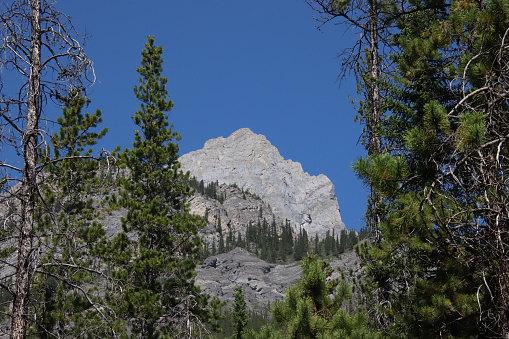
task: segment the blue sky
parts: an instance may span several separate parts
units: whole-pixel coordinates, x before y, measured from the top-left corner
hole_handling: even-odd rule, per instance
[[[226,137],[239,128],[247,127],[256,133],[265,135],[284,157],[301,163],[305,171],[313,175],[326,174],[335,185],[343,220],[348,229],[360,229],[365,208],[366,190],[351,171],[351,163],[365,152],[357,143],[362,127],[354,122],[355,111],[347,96],[355,97],[354,78],[338,83],[339,65],[336,55],[340,50],[349,46],[354,36],[342,33],[343,27],[328,25],[319,31],[311,9],[303,0],[269,0],[247,1],[242,0],[188,1],[164,0],[127,1],[68,0],[57,3],[57,8],[71,17],[78,32],[91,35],[84,47],[94,63],[97,80],[90,93],[91,103],[89,110],[101,109],[109,133],[103,140],[104,147],[111,149],[115,146],[129,147],[135,127],[130,117],[138,106],[132,90],[138,82],[137,68],[140,62],[141,51],[148,35],[156,36],[156,44],[164,47],[164,75],[169,78],[167,86],[175,106],[169,117],[183,138],[180,144],[181,155],[200,148],[209,139],[221,136]]]

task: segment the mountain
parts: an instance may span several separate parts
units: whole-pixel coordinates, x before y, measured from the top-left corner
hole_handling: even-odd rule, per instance
[[[180,162],[184,171],[190,171],[191,175],[207,183],[215,182],[238,186],[243,191],[247,191],[260,197],[269,207],[272,213],[280,220],[288,220],[296,232],[305,229],[310,237],[324,238],[327,232],[338,234],[346,228],[340,217],[339,207],[332,182],[324,175],[312,176],[304,172],[300,163],[284,159],[276,148],[262,135],[256,134],[246,128],[236,131],[227,138],[220,137],[207,141],[202,149],[188,153],[180,158]]]

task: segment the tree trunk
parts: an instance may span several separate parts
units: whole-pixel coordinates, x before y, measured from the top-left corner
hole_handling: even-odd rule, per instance
[[[370,43],[370,54],[369,67],[370,76],[369,95],[371,103],[371,109],[368,126],[369,132],[369,147],[368,152],[371,154],[381,154],[381,139],[376,129],[380,122],[381,117],[380,96],[379,80],[380,74],[380,65],[378,49],[378,30],[376,1],[371,2],[369,29]]]
[[[17,270],[13,302],[11,330],[10,338],[24,338],[26,335],[31,276],[35,265],[32,253],[35,204],[37,189],[37,175],[36,171],[37,161],[38,127],[40,112],[40,82],[41,60],[41,26],[40,19],[41,5],[40,0],[31,0],[31,29],[30,74],[28,86],[28,95],[26,128],[24,138],[24,146],[23,155],[24,159],[23,178],[21,190],[21,222],[19,232]]]
[[[498,282],[499,288],[500,298],[498,302],[498,309],[501,325],[501,330],[503,338],[509,339],[509,265],[506,260],[500,260],[501,263],[498,275]]]
[[[381,143],[381,139],[377,129],[381,119],[380,92],[379,80],[380,74],[380,64],[378,48],[378,17],[376,0],[371,0],[370,5],[369,37],[370,39],[369,49],[370,53],[370,59],[368,64],[370,77],[369,82],[369,87],[368,98],[370,102],[370,112],[367,121],[367,129],[369,134],[368,155],[381,154],[382,150]],[[382,239],[379,225],[382,219],[378,207],[381,197],[372,188],[371,193],[371,201],[370,206],[371,210],[369,223],[372,225],[375,235],[375,240],[378,245]]]

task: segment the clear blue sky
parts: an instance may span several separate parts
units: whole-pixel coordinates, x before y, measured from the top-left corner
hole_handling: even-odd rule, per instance
[[[221,136],[226,137],[239,128],[248,127],[256,133],[265,135],[284,157],[301,163],[305,171],[313,175],[326,174],[335,185],[343,220],[348,229],[360,229],[365,208],[366,190],[351,171],[351,163],[365,152],[357,143],[362,127],[353,121],[355,111],[347,95],[355,97],[355,88],[353,78],[343,82],[340,87],[338,82],[339,62],[336,58],[338,52],[349,45],[355,37],[341,32],[343,28],[329,25],[319,31],[311,9],[303,0],[261,0],[255,1],[233,0],[197,1],[175,0],[116,1],[106,0],[67,0],[58,2],[57,8],[70,16],[79,33],[87,32],[91,36],[84,47],[94,63],[97,79],[90,96],[92,100],[89,110],[101,109],[109,133],[103,141],[106,148],[130,146],[134,128],[130,117],[138,106],[132,88],[139,82],[136,70],[147,35],[155,35],[157,44],[164,47],[164,75],[169,78],[167,86],[175,106],[169,118],[183,138],[180,144],[181,155],[200,148],[209,139]]]

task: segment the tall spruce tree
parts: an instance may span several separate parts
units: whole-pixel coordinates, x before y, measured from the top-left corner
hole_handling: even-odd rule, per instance
[[[209,305],[209,298],[201,294],[193,279],[195,274],[194,270],[200,249],[201,240],[196,231],[205,224],[202,218],[189,214],[186,200],[190,195],[189,174],[183,173],[178,162],[178,142],[181,138],[168,121],[168,112],[174,107],[166,89],[167,78],[162,77],[162,47],[154,45],[154,37],[150,35],[142,53],[141,65],[137,70],[140,76],[140,84],[134,88],[135,96],[141,103],[133,118],[139,129],[135,133],[131,149],[126,149],[120,156],[121,162],[127,169],[125,177],[121,179],[120,202],[128,211],[122,223],[125,234],[118,235],[114,245],[122,252],[116,263],[126,264],[116,272],[116,277],[126,283],[120,296],[113,296],[117,311],[130,322],[132,333],[144,338],[173,337],[199,337],[209,332],[205,325],[217,315],[215,308]]]
[[[233,310],[233,324],[235,332],[233,338],[238,339],[242,339],[244,332],[249,321],[249,316],[246,303],[244,297],[243,291],[241,286],[237,286],[234,295],[235,300]]]

